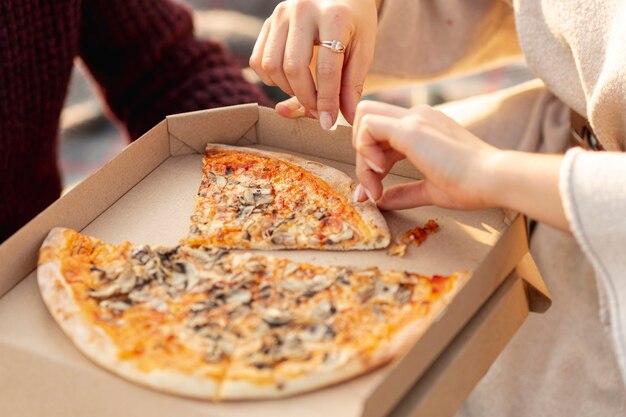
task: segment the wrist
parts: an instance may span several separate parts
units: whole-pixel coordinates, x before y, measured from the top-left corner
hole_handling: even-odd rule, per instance
[[[509,199],[511,195],[511,190],[515,185],[515,181],[512,177],[511,168],[519,164],[519,152],[495,149],[487,156],[483,165],[482,180],[481,182],[482,186],[479,192],[481,199],[485,207],[497,207],[512,208]]]

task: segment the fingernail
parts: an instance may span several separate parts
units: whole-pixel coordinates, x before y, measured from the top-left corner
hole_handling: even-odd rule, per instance
[[[367,197],[372,203],[376,204],[375,200],[373,198],[371,193],[367,188],[363,187],[363,190]]]
[[[329,130],[331,129],[333,125],[332,116],[327,112],[321,112],[319,116],[320,124],[323,130]]]
[[[282,105],[288,108],[289,110],[294,111],[301,109],[303,107],[300,103],[293,101],[286,101],[288,102],[279,103]]]
[[[355,189],[353,197],[354,202],[360,202],[364,194],[363,187],[360,185],[362,184],[358,184]]]
[[[364,160],[371,170],[375,172],[380,174],[384,173],[384,169],[383,169],[375,164],[373,162],[366,158],[364,158]]]

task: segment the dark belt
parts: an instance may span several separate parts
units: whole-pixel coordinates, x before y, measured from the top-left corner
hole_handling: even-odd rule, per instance
[[[595,135],[592,128],[587,119],[571,109],[571,129],[572,141],[575,146],[580,146],[586,150],[603,151],[604,149]]]

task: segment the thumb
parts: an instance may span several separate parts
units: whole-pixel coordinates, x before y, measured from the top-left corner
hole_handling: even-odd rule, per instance
[[[429,194],[427,188],[427,183],[423,180],[419,180],[410,183],[402,184],[390,187],[384,191],[382,197],[376,202],[379,209],[384,210],[399,210],[433,204],[432,198]]]

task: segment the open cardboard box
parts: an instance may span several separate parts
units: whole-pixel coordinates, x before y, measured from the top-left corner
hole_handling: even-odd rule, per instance
[[[243,145],[295,154],[336,167],[353,176],[354,153],[350,143],[350,129],[341,127],[331,132],[322,131],[313,120],[283,120],[271,110],[253,104],[170,116],[126,149],[103,168],[70,191],[0,246],[0,415],[93,416],[173,415],[204,416],[294,415],[381,416],[391,412],[395,415],[449,415],[455,411],[526,317],[529,311],[544,311],[550,304],[548,293],[528,254],[525,222],[521,216],[494,209],[471,212],[458,212],[432,208],[422,208],[384,214],[394,236],[434,218],[442,229],[419,247],[411,247],[405,258],[388,257],[385,250],[361,252],[277,251],[274,255],[323,264],[377,266],[383,269],[403,269],[429,274],[446,274],[462,270],[472,272],[472,277],[441,316],[406,355],[373,372],[338,385],[284,400],[213,403],[181,398],[142,388],[119,378],[94,365],[75,348],[52,319],[39,296],[35,274],[38,249],[49,229],[56,226],[70,227],[113,243],[128,240],[140,243],[173,245],[186,234],[201,176],[201,156],[207,142]],[[385,181],[389,185],[420,177],[407,162],[398,164]]]

